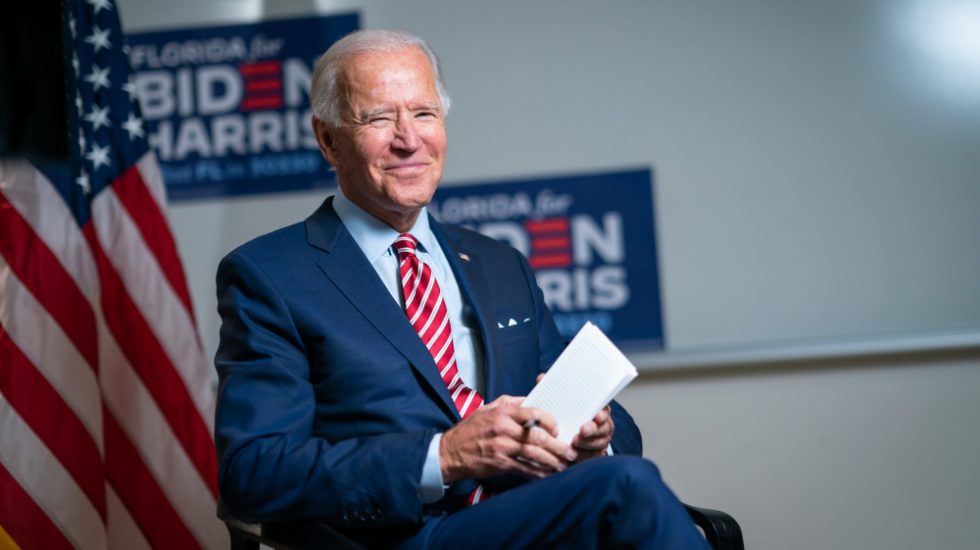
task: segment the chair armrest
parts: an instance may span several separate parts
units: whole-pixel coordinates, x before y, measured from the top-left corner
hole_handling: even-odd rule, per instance
[[[259,544],[278,550],[309,550],[327,548],[334,550],[364,550],[361,546],[323,522],[314,520],[303,520],[286,522],[248,523],[237,519],[229,515],[223,505],[219,501],[218,516],[225,524],[229,532],[232,550],[259,550]]]
[[[695,524],[703,530],[707,540],[715,550],[744,550],[744,545],[740,527],[733,517],[721,511],[684,505]]]

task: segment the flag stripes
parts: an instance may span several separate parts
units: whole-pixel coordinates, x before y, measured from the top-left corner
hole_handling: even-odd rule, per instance
[[[83,424],[101,450],[101,399],[96,375],[58,325],[10,271],[0,254],[0,285],[4,290],[4,307],[0,308],[0,324],[11,341],[49,383]],[[35,335],[45,335],[42,340]]]
[[[190,295],[183,273],[183,267],[178,256],[175,244],[160,206],[142,181],[136,165],[127,170],[113,187],[113,191],[129,215],[129,219],[136,227],[150,254],[160,266],[166,280],[181,303],[186,313],[193,320],[193,312]]]
[[[0,528],[0,549],[7,550],[7,543],[9,539],[10,548],[41,548],[55,550],[73,550],[73,546],[48,516],[22,488],[20,484],[14,479],[2,464],[0,464],[0,506],[5,512],[5,525]]]
[[[173,431],[152,397],[124,357],[113,339],[107,334],[102,347],[106,366],[101,374],[102,388],[107,409],[117,421],[120,428],[139,451],[139,455],[154,479],[167,481],[159,483],[160,489],[153,494],[163,493],[192,525],[192,532],[204,535],[206,540],[219,540],[225,537],[223,527],[220,522],[214,521],[215,503],[211,487],[201,476],[188,455],[178,443]]]
[[[187,388],[199,388],[198,393],[189,395],[192,404],[208,427],[208,431],[212,432],[210,411],[214,394],[209,386],[210,370],[200,346],[193,319],[181,303],[153,255],[141,237],[136,224],[117,199],[112,190],[106,190],[93,204],[93,213],[97,220],[105,220],[109,223],[98,223],[94,225],[100,246],[92,248],[105,252],[105,259],[112,267],[108,275],[118,274],[118,282],[113,278],[112,285],[122,284],[137,311],[124,313],[138,317],[137,322],[145,322],[146,328],[153,333],[152,338],[159,343],[166,358]],[[103,276],[102,285],[107,282]]]
[[[29,289],[42,305],[66,331],[69,338],[91,366],[97,366],[97,341],[95,337],[95,321],[87,300],[48,248],[38,237],[20,215],[14,210],[4,195],[0,194],[0,242],[0,252],[12,272],[22,281],[26,282]]]
[[[0,315],[6,348],[16,348],[25,358],[17,368],[31,368],[35,378],[43,379],[48,392],[40,400],[76,419],[58,426],[61,439],[72,423],[88,442],[74,445],[97,450],[106,441],[105,476],[118,493],[115,507],[106,508],[104,492],[96,508],[102,511],[96,525],[114,532],[140,546],[179,544],[183,547],[219,547],[226,544],[222,525],[213,518],[216,495],[216,463],[211,438],[210,414],[201,414],[213,406],[203,355],[198,351],[184,373],[175,368],[159,339],[172,338],[174,331],[160,330],[159,324],[183,322],[187,328],[181,345],[199,350],[192,318],[155,261],[141,272],[136,290],[129,290],[101,245],[98,226],[89,223],[81,232],[75,224],[60,232],[60,241],[86,244],[82,252],[55,244],[63,257],[56,256],[32,227],[45,226],[40,218],[60,209],[39,203],[38,196],[64,202],[57,193],[34,193],[35,204],[23,208],[24,197],[32,198],[6,176],[17,171],[5,169],[0,195],[0,227],[17,227],[0,251],[0,277],[4,302]],[[59,285],[73,289],[73,315],[57,317],[23,283],[6,261],[9,251],[26,243],[35,248],[18,255],[47,266],[40,271],[59,274]],[[116,200],[116,208],[106,208],[108,224],[116,228],[116,240],[106,231],[113,255],[149,259],[130,249],[145,250],[143,234]],[[178,315],[158,316],[156,334],[131,294],[149,295],[169,292]],[[74,330],[80,315],[93,319],[91,326],[100,328],[96,336],[86,332],[86,344],[94,357],[83,357],[67,330]],[[90,279],[93,266],[98,278],[85,284],[101,294],[101,301],[91,305],[76,283]],[[36,445],[52,454],[52,462],[62,465],[79,460],[79,456],[61,457],[41,435]],[[93,483],[75,475],[79,469],[62,468],[64,479],[87,489],[81,493],[91,495]],[[25,183],[52,186],[45,178],[32,175]],[[97,410],[100,397],[114,413],[105,415]],[[194,383],[205,390],[192,397],[189,386]],[[17,362],[3,360],[4,376]],[[7,529],[7,510],[2,510],[0,525]],[[21,347],[34,348],[35,362]],[[0,386],[3,395],[14,394],[10,387]],[[84,547],[107,547],[105,540]],[[182,515],[170,503],[181,502]],[[102,365],[97,380],[93,365]],[[126,472],[142,472],[133,480]],[[17,340],[29,342],[27,346],[14,345]],[[115,547],[130,548],[130,544],[111,544]],[[125,431],[115,419],[130,426]],[[101,434],[103,429],[115,428],[112,433]],[[16,271],[38,272],[37,267]],[[145,306],[151,313],[157,302]],[[23,210],[33,217],[24,219]],[[44,335],[43,341],[31,335]]]
[[[107,490],[107,504],[109,515],[113,520],[108,523],[108,537],[114,547],[123,548],[130,550],[152,550],[150,544],[146,539],[138,526],[110,485]]]
[[[107,415],[105,424],[106,440],[106,468],[109,481],[117,492],[121,501],[130,512],[153,548],[196,548],[198,543],[165,495],[156,479],[143,462],[142,458],[121,428],[111,415]]]
[[[106,544],[103,520],[71,476],[51,453],[45,443],[40,440],[28,424],[10,407],[5,395],[0,392],[0,431],[6,439],[19,442],[16,448],[9,445],[0,445],[0,464],[42,510],[72,544],[80,548],[105,548]],[[15,529],[19,526],[5,518],[16,510],[4,510],[4,529]]]
[[[216,478],[217,464],[210,431],[192,399],[183,379],[168,358],[162,344],[155,336],[142,311],[134,302],[124,285],[120,275],[113,267],[89,225],[84,230],[99,267],[100,281],[102,289],[102,307],[105,321],[128,364],[133,368],[171,426],[178,441],[190,457],[203,479],[210,479],[216,496]]]
[[[105,492],[101,452],[76,416],[47,381],[33,366],[8,337],[2,326],[0,326],[0,362],[5,366],[0,372],[0,393],[6,396],[12,409],[30,425],[39,438],[47,442],[48,448],[65,468],[88,498],[104,522],[106,518]]]
[[[29,163],[21,161],[6,161],[0,164],[0,193],[19,214],[63,267],[83,294],[92,302],[97,301],[98,289],[96,267],[72,213],[52,183],[43,174],[32,167]]]

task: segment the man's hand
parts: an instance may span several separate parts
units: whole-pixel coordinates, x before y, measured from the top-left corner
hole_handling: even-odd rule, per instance
[[[536,408],[521,408],[524,397],[503,396],[484,406],[443,434],[440,443],[440,460],[444,483],[449,483],[461,479],[481,478],[503,473],[519,473],[535,478],[540,478],[563,470],[579,457],[573,448],[555,439],[557,428],[555,420],[549,413]],[[535,420],[539,429],[525,428],[523,424]]]
[[[590,421],[583,425],[572,442],[572,447],[576,450],[578,455],[577,462],[600,456],[606,455],[608,446],[611,442],[615,428],[611,415],[611,408],[607,405]]]

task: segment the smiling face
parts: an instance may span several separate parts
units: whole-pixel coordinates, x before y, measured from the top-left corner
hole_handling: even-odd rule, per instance
[[[432,67],[426,55],[420,49],[412,47],[393,52],[368,52],[357,54],[347,61],[340,72],[340,91],[346,98],[340,128],[331,128],[324,122],[314,118],[313,124],[322,153],[337,171],[339,184],[343,192],[351,201],[397,230],[406,231],[413,225],[420,211],[431,199],[442,176],[446,146],[444,116]]]

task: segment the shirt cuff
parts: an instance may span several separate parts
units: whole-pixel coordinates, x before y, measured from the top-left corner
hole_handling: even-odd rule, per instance
[[[439,454],[439,448],[442,434],[437,432],[431,440],[423,467],[420,485],[418,493],[421,502],[426,504],[436,502],[444,496],[445,488],[441,471],[441,464]]]

